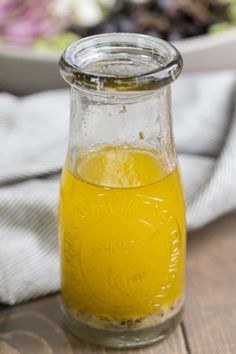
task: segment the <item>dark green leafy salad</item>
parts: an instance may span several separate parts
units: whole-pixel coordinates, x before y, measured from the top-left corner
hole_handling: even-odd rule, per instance
[[[119,5],[99,24],[86,29],[72,28],[72,31],[82,36],[106,32],[134,32],[143,33],[159,37],[169,41],[178,40],[183,38],[195,36],[207,33],[217,33],[233,27],[236,23],[236,1],[208,0],[200,0],[196,1],[186,0],[151,0],[142,2],[124,1]]]
[[[236,0],[39,0],[0,0],[0,42],[11,46],[26,47],[32,47],[36,49],[47,49],[62,50],[72,42],[82,37],[100,33],[119,32],[134,32],[147,34],[159,37],[169,41],[173,41],[209,33],[213,34],[227,30],[236,26]]]

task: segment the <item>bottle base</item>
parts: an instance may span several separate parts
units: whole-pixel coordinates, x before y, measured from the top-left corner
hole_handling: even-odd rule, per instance
[[[162,340],[175,330],[182,318],[183,312],[183,304],[175,314],[164,321],[154,326],[137,330],[130,330],[116,331],[105,329],[100,329],[91,327],[78,321],[64,305],[63,308],[63,316],[65,325],[75,336],[92,344],[112,348],[135,348],[144,346],[152,344]]]

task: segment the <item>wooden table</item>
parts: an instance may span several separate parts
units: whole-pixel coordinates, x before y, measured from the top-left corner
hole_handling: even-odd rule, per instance
[[[159,344],[135,350],[109,350],[92,346],[76,339],[63,328],[59,306],[59,299],[56,295],[31,303],[11,308],[2,307],[0,317],[0,354],[103,354],[191,354],[236,354],[236,215],[228,215],[220,220],[190,235],[188,239],[187,281],[187,303],[184,321],[168,339]]]

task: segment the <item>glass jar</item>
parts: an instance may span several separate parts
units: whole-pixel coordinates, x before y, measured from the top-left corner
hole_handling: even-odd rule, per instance
[[[183,193],[173,139],[171,116],[171,96],[170,83],[178,77],[182,68],[182,59],[178,51],[169,43],[146,35],[117,33],[89,37],[72,44],[61,57],[60,64],[62,76],[71,86],[71,112],[70,133],[67,159],[62,173],[60,197],[60,241],[63,309],[65,323],[77,336],[94,343],[110,347],[138,347],[162,339],[176,327],[181,317],[184,300],[185,236],[185,211]]]

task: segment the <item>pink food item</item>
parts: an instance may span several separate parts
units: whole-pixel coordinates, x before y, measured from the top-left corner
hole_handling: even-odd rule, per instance
[[[63,14],[57,11],[56,2],[55,0],[2,0],[0,3],[0,37],[9,44],[18,45],[30,45],[39,37],[49,37],[57,34],[67,26],[70,13],[69,8]]]

